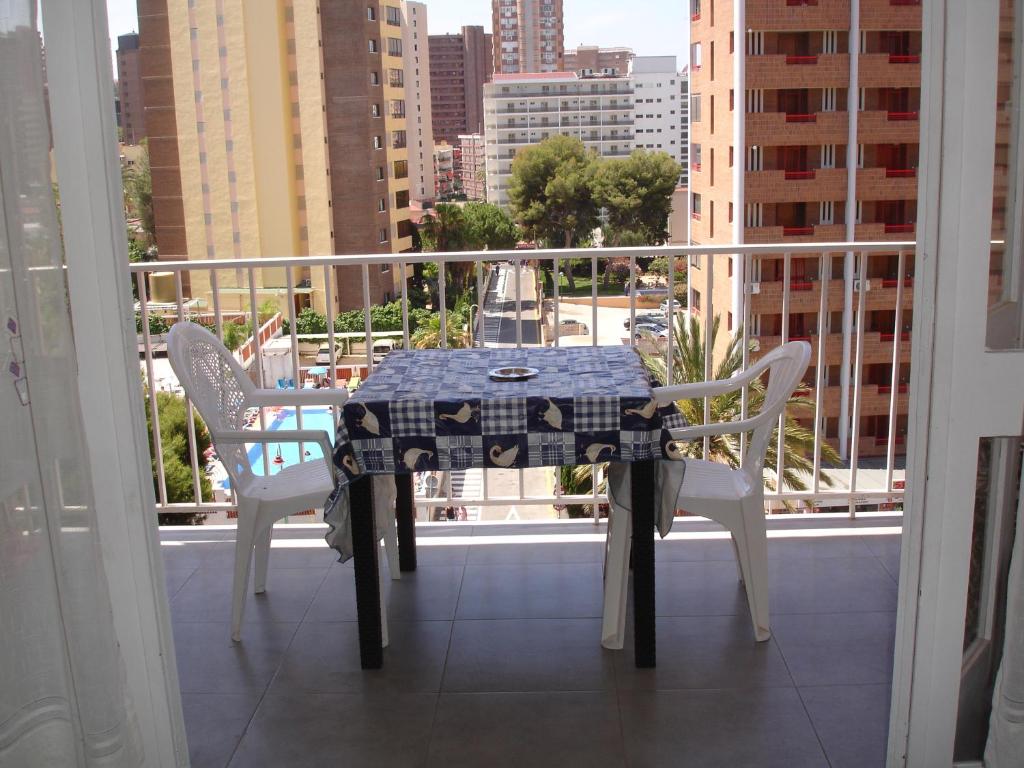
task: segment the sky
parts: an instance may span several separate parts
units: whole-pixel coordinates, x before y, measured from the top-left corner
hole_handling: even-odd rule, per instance
[[[564,0],[565,48],[573,48],[580,44],[594,44],[606,47],[624,46],[632,48],[637,55],[676,55],[678,69],[685,65],[688,54],[689,20],[687,16],[688,0],[570,0]],[[428,29],[431,34],[457,32],[462,25],[483,25],[488,32],[491,26],[491,3],[487,0],[425,0],[428,12]],[[116,35],[138,30],[135,0],[107,0],[112,52],[116,47]]]

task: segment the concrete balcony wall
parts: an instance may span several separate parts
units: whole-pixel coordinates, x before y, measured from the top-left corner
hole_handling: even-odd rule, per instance
[[[861,200],[917,200],[918,177],[914,176],[887,177],[885,168],[868,168],[857,170],[857,198]]]
[[[846,200],[847,169],[822,168],[816,170],[814,178],[808,179],[786,179],[786,172],[782,170],[758,171],[746,172],[745,194],[747,202],[781,203],[796,202],[837,201]]]
[[[824,0],[815,5],[788,6],[784,0],[775,0],[768,2],[761,0],[746,0],[746,23],[748,28],[756,30],[774,31],[833,30],[848,30],[850,25],[849,7],[843,3]]]
[[[817,112],[815,122],[787,122],[785,113],[779,112],[748,113],[746,119],[746,145],[775,146],[784,146],[834,144],[841,145],[847,142],[849,117],[846,111],[840,112]]]
[[[859,83],[861,88],[881,88],[920,87],[921,79],[921,70],[920,63],[891,63],[889,53],[871,53],[869,54],[860,54],[858,58],[859,66]]]
[[[835,87],[844,88],[849,86],[849,54],[819,54],[816,63],[787,63],[788,56],[777,55],[748,56],[746,62],[747,88],[792,88],[790,89]]]
[[[812,227],[813,233],[805,235],[785,235],[783,226],[745,227],[744,242],[748,244],[767,243],[778,243],[780,253],[785,252],[787,243],[822,242],[840,242],[846,240],[846,226],[840,224],[818,225]]]
[[[858,142],[862,144],[885,144],[920,143],[920,120],[890,120],[886,111],[882,110],[867,110],[860,112],[858,119]]]
[[[921,5],[895,5],[889,0],[861,0],[860,9],[860,24],[862,30],[885,30],[908,31],[921,30],[921,22],[922,10]]]

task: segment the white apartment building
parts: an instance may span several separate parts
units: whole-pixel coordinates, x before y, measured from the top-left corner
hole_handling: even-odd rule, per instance
[[[392,82],[396,77],[404,79],[406,111],[406,141],[408,149],[409,192],[411,200],[424,201],[433,200],[435,187],[433,153],[434,144],[432,122],[429,55],[427,19],[427,7],[424,3],[402,0],[403,70],[392,70],[387,75]]]
[[[633,119],[633,87],[629,77],[581,77],[573,72],[510,74],[495,74],[494,80],[484,85],[484,107],[487,200],[504,207],[508,204],[507,188],[513,159],[519,150],[559,134],[577,137],[588,147],[607,157],[627,156],[634,148]]]
[[[634,122],[636,148],[651,151],[663,151],[671,155],[685,169],[687,158],[687,121],[685,101],[685,88],[682,84],[682,79],[676,68],[676,56],[636,56],[629,62],[629,74],[632,80],[634,91],[632,118]]]
[[[682,137],[681,138],[682,152],[680,185],[688,188],[689,180],[689,134],[690,112],[689,77],[688,70],[685,66],[680,73],[680,93]]]

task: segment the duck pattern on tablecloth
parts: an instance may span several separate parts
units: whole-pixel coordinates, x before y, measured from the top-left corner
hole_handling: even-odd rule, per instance
[[[665,456],[670,439],[666,430],[679,417],[672,406],[658,407],[651,397],[652,382],[637,352],[628,346],[563,348],[505,348],[393,351],[346,404],[335,444],[334,462],[348,480],[364,472],[374,474],[475,468],[518,468],[653,459]],[[540,371],[535,378],[512,382],[491,380],[489,370],[510,366],[532,367]]]

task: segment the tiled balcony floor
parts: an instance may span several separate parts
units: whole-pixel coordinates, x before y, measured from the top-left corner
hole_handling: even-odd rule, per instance
[[[605,651],[599,646],[603,547],[589,521],[544,525],[429,525],[418,528],[420,569],[392,585],[390,642],[382,671],[363,672],[359,667],[352,565],[337,564],[322,542],[322,529],[287,528],[276,531],[266,594],[248,599],[242,644],[231,644],[229,626],[233,531],[198,528],[161,531],[192,765],[205,766],[571,766],[875,766],[884,764],[895,621],[900,517],[847,520],[819,517],[769,521],[773,639],[756,645],[728,540],[706,536],[717,527],[702,521],[677,521],[671,539],[657,542],[658,668],[635,670],[629,630],[624,652]],[[553,532],[554,539],[523,538]]]

